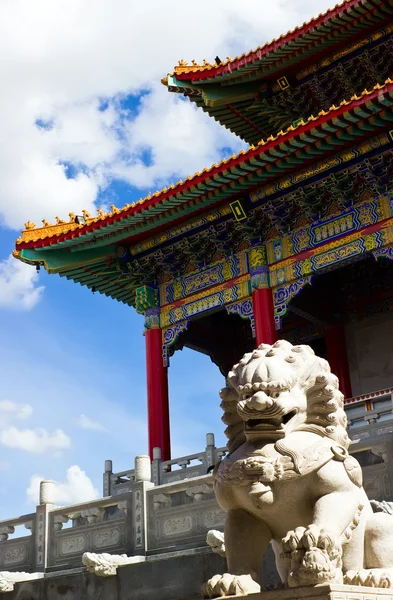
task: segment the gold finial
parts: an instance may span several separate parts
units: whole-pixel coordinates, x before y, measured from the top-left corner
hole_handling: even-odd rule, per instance
[[[24,226],[26,230],[31,230],[35,228],[36,226],[36,224],[34,222],[28,221],[25,224],[24,222]]]
[[[69,215],[70,220],[71,222],[75,222],[75,220],[76,216],[74,212],[70,212]]]
[[[56,223],[58,224],[62,224],[66,223],[66,221],[62,219],[58,216],[56,216],[55,219],[56,219]]]
[[[45,227],[51,226],[52,224],[45,219],[43,219],[42,222]]]
[[[183,59],[182,59],[178,61],[178,65],[181,67],[187,66],[188,64],[188,62]]]
[[[83,216],[86,220],[91,218],[91,214],[85,209],[83,209],[82,212]]]
[[[112,213],[116,214],[120,213],[120,211],[113,203],[110,207],[112,211]]]
[[[97,213],[99,217],[103,217],[106,216],[104,212],[101,208],[98,208],[97,211]]]
[[[204,58],[203,61],[203,65],[206,66],[211,66],[211,62],[210,64],[206,58]]]
[[[226,60],[228,61],[232,61],[232,58],[230,56],[226,56]]]
[[[198,64],[196,60],[194,58],[191,62],[193,66],[198,66]]]

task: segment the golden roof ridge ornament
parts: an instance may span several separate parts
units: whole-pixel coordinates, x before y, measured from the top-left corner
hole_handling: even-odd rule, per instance
[[[294,34],[302,34],[302,30],[308,28],[311,30],[316,21],[321,21],[325,17],[329,17],[329,14],[334,12],[337,8],[341,6],[343,11],[348,9],[344,5],[352,0],[342,0],[342,2],[336,4],[332,7],[307,21],[304,21],[302,25],[299,25],[294,28],[289,30],[285,33],[281,34],[278,38],[274,38],[268,42],[253,49],[246,51],[232,59],[231,57],[227,56],[225,61],[220,64],[221,67],[229,66],[234,62],[248,57],[264,50],[270,46],[281,42]],[[214,66],[206,61],[206,58],[201,66],[196,61],[192,61],[192,65],[190,65],[183,59],[178,61],[178,65],[174,69],[175,73],[183,73],[207,70]],[[316,26],[325,25],[325,21],[324,21]]]

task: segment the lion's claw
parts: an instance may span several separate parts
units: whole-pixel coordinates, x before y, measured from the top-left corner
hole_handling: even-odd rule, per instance
[[[213,598],[238,595],[243,595],[253,593],[260,593],[260,586],[252,579],[250,575],[241,575],[239,576],[226,573],[222,575],[216,575],[212,578],[203,586],[202,592],[203,598]]]
[[[320,529],[317,525],[311,524],[308,528],[300,527],[296,528],[296,530],[288,532],[286,536],[282,539],[283,552],[291,552],[300,549],[308,550],[317,547],[329,551],[335,547],[336,543],[334,536],[324,529]]]
[[[302,547],[301,541],[306,530],[307,529],[303,527],[299,527],[293,531],[289,531],[285,537],[282,541],[283,552],[291,552],[298,549]]]

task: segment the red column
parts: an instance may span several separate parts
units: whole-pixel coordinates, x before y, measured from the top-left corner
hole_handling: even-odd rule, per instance
[[[341,325],[335,325],[324,329],[324,331],[327,354],[327,359],[330,365],[332,371],[338,378],[341,392],[343,393],[345,398],[351,398],[352,394],[349,369],[348,362],[346,342],[344,327]]]
[[[158,328],[153,328],[145,331],[146,351],[147,384],[148,406],[148,422],[149,454],[152,459],[153,455],[153,448],[158,446],[161,450],[161,456],[162,460],[170,460],[170,428],[169,413],[168,390],[168,369],[163,365],[162,348],[162,330]]]
[[[273,344],[277,339],[277,334],[274,317],[274,308],[272,290],[269,288],[255,289],[252,294],[254,315],[256,335],[256,343],[258,347],[261,343]]]

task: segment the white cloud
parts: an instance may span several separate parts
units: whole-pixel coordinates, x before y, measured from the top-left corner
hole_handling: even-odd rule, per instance
[[[218,129],[212,124],[208,116],[203,113],[182,98],[170,93],[164,94],[162,89],[154,84],[150,93],[142,98],[139,112],[135,119],[124,126],[124,145],[127,150],[127,160],[117,160],[110,169],[111,174],[138,187],[162,186],[170,179],[190,174],[212,164],[219,154],[221,148],[231,146],[239,151],[244,145],[224,128]],[[149,161],[146,165],[141,158],[146,151],[149,155]]]
[[[99,493],[86,473],[78,465],[74,465],[67,469],[65,482],[56,482],[54,493],[54,500],[57,505],[68,505],[77,504],[95,499],[99,497]],[[30,478],[30,484],[26,492],[28,502],[35,505],[39,502],[39,492],[40,482],[46,478],[38,475],[35,475]]]
[[[8,400],[0,401],[0,444],[12,448],[20,449],[32,453],[42,454],[48,451],[60,451],[69,448],[71,444],[70,438],[60,429],[50,432],[43,428],[27,429],[20,429],[15,426],[15,421],[27,420],[32,415],[33,411],[31,405],[27,404],[16,403]]]
[[[88,430],[105,431],[106,431],[106,429],[102,424],[97,421],[93,420],[87,416],[83,414],[81,414],[77,421],[77,424],[80,428]]]
[[[42,218],[65,217],[70,210],[92,209],[98,193],[114,175],[140,186],[158,186],[169,177],[190,174],[216,159],[223,145],[238,143],[201,111],[196,111],[189,102],[183,104],[159,84],[160,78],[173,68],[179,58],[185,59],[232,55],[259,45],[329,7],[331,0],[271,0],[268,4],[251,0],[200,0],[197,12],[192,4],[179,0],[151,0],[142,4],[123,0],[113,3],[106,0],[68,0],[66,8],[62,0],[4,0],[0,4],[0,53],[8,59],[0,64],[1,79],[6,82],[0,98],[0,137],[8,141],[0,147],[0,215],[7,226],[19,229],[27,218],[39,224]],[[118,101],[122,95],[151,90],[152,94],[143,100],[136,121],[122,110]],[[146,152],[152,151],[152,165],[144,168],[143,161]],[[67,170],[67,161],[77,168],[73,174]],[[110,99],[102,111],[102,98]]]
[[[0,402],[0,424],[2,427],[11,420],[15,419],[20,420],[24,420],[28,418],[32,415],[33,410],[30,404],[19,404],[8,400],[4,400]]]
[[[40,454],[50,451],[62,450],[70,447],[71,441],[69,437],[60,429],[50,432],[43,428],[29,429],[19,429],[12,426],[7,428],[0,430],[0,443],[8,447],[24,450],[28,452]]]
[[[28,310],[32,309],[40,299],[44,289],[44,286],[37,286],[38,275],[36,271],[28,265],[16,260],[11,255],[8,258],[0,262],[0,307],[5,308]]]

